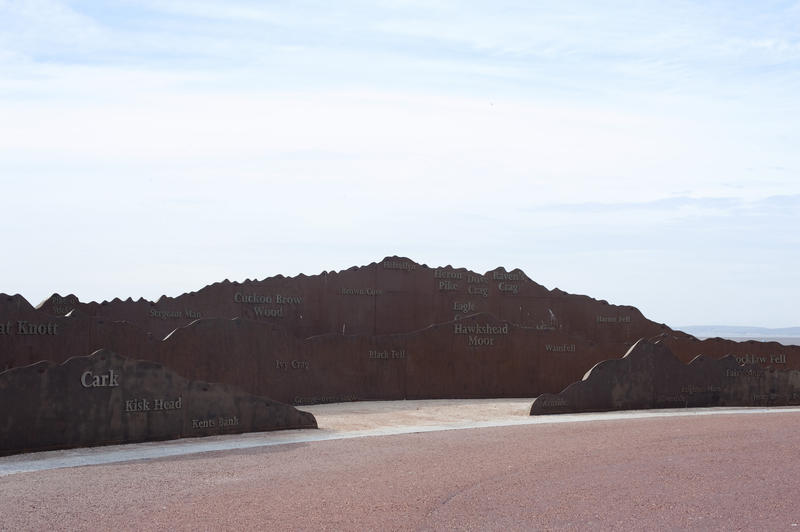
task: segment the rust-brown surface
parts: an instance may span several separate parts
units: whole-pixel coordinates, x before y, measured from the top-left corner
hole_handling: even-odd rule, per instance
[[[0,478],[0,528],[11,530],[167,529],[172,530],[520,530],[543,529],[659,530],[670,529],[737,530],[792,530],[800,524],[800,497],[796,488],[800,470],[796,445],[800,414],[791,413],[735,414],[550,424],[434,432],[286,445],[105,465],[15,474]]]
[[[128,359],[107,350],[100,350],[89,356],[72,358],[61,364],[46,362],[0,372],[0,455],[36,450],[55,449],[259,431],[317,427],[313,415],[282,403],[246,393],[230,385],[187,379],[157,363]]]
[[[730,355],[717,359],[700,355],[687,364],[679,361],[661,337],[653,340],[639,340],[623,357],[602,361],[588,371],[581,380],[576,381],[557,394],[543,394],[536,398],[531,409],[531,415],[542,414],[664,408],[732,406],[787,406],[800,404],[800,370],[776,369],[776,363],[765,368],[762,364],[741,361]]]
[[[455,267],[429,267],[401,257],[388,257],[378,263],[310,276],[274,277],[258,281],[214,283],[198,291],[171,298],[82,303],[73,296],[52,295],[36,309],[20,296],[0,295],[0,369],[31,364],[44,359],[58,362],[105,347],[128,357],[160,362],[191,378],[231,383],[249,392],[296,404],[368,399],[537,396],[542,393],[556,393],[601,360],[617,357],[639,338],[666,334],[672,352],[686,363],[700,353],[717,358],[728,354],[784,369],[800,369],[800,347],[768,343],[739,343],[721,340],[700,340],[647,319],[636,309],[542,287],[520,270],[496,269],[482,274]],[[508,327],[499,333],[461,333],[458,326]]]

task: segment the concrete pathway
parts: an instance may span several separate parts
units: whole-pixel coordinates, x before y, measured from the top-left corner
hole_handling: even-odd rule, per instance
[[[0,477],[19,473],[171,457],[201,453],[374,436],[385,436],[440,431],[512,426],[671,417],[752,414],[766,414],[800,412],[800,408],[787,407],[773,408],[725,408],[673,409],[537,416],[528,416],[532,399],[480,399],[476,400],[432,400],[353,402],[306,406],[301,408],[313,413],[317,419],[319,430],[293,430],[232,435],[51,451],[0,457]]]
[[[348,404],[313,407],[323,428],[316,431],[248,435],[46,453],[1,459],[6,474],[0,477],[0,530],[187,530],[315,530],[643,530],[797,530],[800,526],[800,455],[800,408],[728,409],[632,412],[531,418],[513,413],[528,402],[518,401]]]

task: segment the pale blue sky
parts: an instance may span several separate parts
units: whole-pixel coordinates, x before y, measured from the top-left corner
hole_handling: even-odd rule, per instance
[[[649,318],[672,325],[715,323],[775,327],[800,325],[800,125],[800,2],[155,2],[0,1],[0,183],[4,228],[0,291],[22,294],[35,304],[57,290],[87,300],[179,294],[225,278],[236,280],[346,268],[398,254],[432,266],[450,264],[484,272],[497,266],[520,267],[541,284],[640,308]]]

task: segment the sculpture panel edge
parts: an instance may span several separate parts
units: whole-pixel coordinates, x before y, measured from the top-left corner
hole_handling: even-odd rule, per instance
[[[642,340],[636,342],[622,358],[602,361],[590,369],[581,380],[573,383],[557,394],[542,394],[535,399],[531,407],[532,415],[642,409],[729,406],[779,406],[800,405],[800,370],[781,369],[756,363],[748,363],[729,355],[717,360],[699,354],[688,365],[680,361],[662,340]]]
[[[246,393],[233,386],[186,379],[158,363],[129,359],[102,348],[89,356],[74,357],[60,364],[44,361],[0,373],[0,404],[5,405],[0,418],[0,455],[66,448],[287,429],[317,428],[316,420],[312,414],[264,397]]]

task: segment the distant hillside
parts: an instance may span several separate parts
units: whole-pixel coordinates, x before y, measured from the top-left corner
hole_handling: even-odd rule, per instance
[[[776,328],[771,328],[748,326],[702,325],[696,325],[694,326],[679,326],[675,329],[683,331],[701,339],[719,337],[739,341],[751,340],[766,341],[775,341],[787,345],[800,345],[800,327]]]

